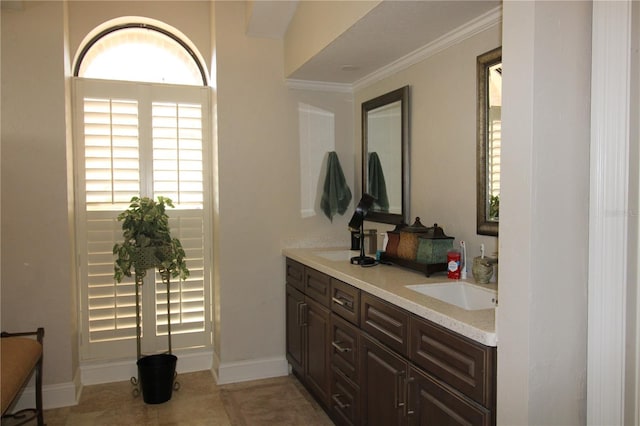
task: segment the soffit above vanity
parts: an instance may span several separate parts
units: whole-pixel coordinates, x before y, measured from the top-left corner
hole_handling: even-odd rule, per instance
[[[427,45],[433,43],[499,7],[502,2],[493,0],[463,1],[394,1],[386,0],[381,2],[349,28],[286,77],[290,80],[312,81],[345,84],[355,84],[381,69],[401,60]]]
[[[349,13],[353,23],[349,25],[340,24],[347,29],[335,36],[307,34],[311,31],[319,32],[330,26],[320,17],[316,18],[315,27],[309,29],[309,25],[295,26],[296,12],[302,2],[295,0],[286,1],[248,0],[247,5],[247,35],[274,38],[284,38],[285,45],[293,41],[286,39],[312,40],[327,39],[328,43],[318,43],[307,42],[305,46],[312,50],[303,55],[310,58],[284,76],[290,81],[303,81],[355,85],[383,69],[413,55],[417,52],[448,37],[453,40],[452,34],[460,33],[459,39],[464,39],[466,35],[483,29],[483,17],[496,14],[502,3],[498,0],[436,1],[385,0],[353,3],[353,6],[345,6],[344,2],[325,2],[323,8],[335,7],[334,17],[341,13]],[[484,19],[491,25],[495,23],[495,18]],[[446,40],[440,44],[447,47]],[[299,34],[296,30],[308,32]]]

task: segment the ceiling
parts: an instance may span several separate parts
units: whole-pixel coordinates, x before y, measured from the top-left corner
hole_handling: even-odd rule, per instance
[[[385,66],[406,56],[463,25],[501,5],[501,0],[480,0],[460,1],[456,0],[434,1],[385,0],[320,52],[286,78],[290,79],[349,84],[353,84]],[[254,1],[261,4],[259,11],[254,8],[248,30],[250,35],[252,21],[255,28],[261,22],[263,34],[271,32],[271,36],[281,38],[285,33],[289,22],[294,13],[297,2],[267,1]],[[272,14],[269,18],[266,10],[273,12],[275,7],[281,8],[279,14],[289,14],[287,19],[274,19]],[[288,3],[293,8],[286,9],[282,3]],[[272,28],[266,32],[263,28],[268,27],[270,22]]]

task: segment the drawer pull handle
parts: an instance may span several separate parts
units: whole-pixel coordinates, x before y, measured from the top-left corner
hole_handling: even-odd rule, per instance
[[[345,300],[336,297],[332,297],[332,301],[337,304],[341,306],[345,306],[346,302]]]
[[[332,344],[333,347],[340,352],[344,353],[345,352],[350,352],[352,349],[349,347],[345,347],[341,346],[341,343],[343,342],[337,342],[333,341]]]
[[[337,304],[348,309],[353,309],[353,301],[350,300],[337,297],[332,297],[332,301]]]
[[[405,371],[400,371],[396,373],[396,388],[394,394],[394,404],[395,408],[400,408],[405,406],[405,402],[400,399],[400,395],[402,391],[402,384],[405,373]]]
[[[342,403],[339,398],[340,396],[340,394],[333,394],[332,396],[332,400],[336,403],[339,408],[344,410],[344,409],[349,407],[351,405],[347,403]]]
[[[307,304],[303,302],[299,302],[298,305],[297,313],[298,325],[301,327],[307,326],[306,310]]]
[[[410,409],[409,404],[409,398],[410,388],[415,380],[415,378],[413,377],[408,377],[405,381],[406,385],[405,392],[405,402],[406,402],[404,406],[405,408],[405,416],[410,416],[415,414],[415,411]]]

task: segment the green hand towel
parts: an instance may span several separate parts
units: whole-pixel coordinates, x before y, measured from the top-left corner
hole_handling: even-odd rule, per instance
[[[369,187],[368,193],[376,199],[373,205],[377,205],[382,212],[389,212],[389,201],[386,186],[386,182],[379,157],[376,152],[372,152],[369,154],[368,169],[368,183]]]
[[[337,152],[333,151],[328,153],[327,168],[327,172],[324,184],[321,202],[321,208],[325,215],[332,221],[333,216],[337,213],[343,215],[349,206],[352,196],[350,189],[347,184],[336,153]]]

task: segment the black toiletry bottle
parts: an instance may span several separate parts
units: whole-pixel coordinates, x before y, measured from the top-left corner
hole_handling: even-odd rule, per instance
[[[351,231],[351,250],[360,250],[360,238],[359,231]]]

